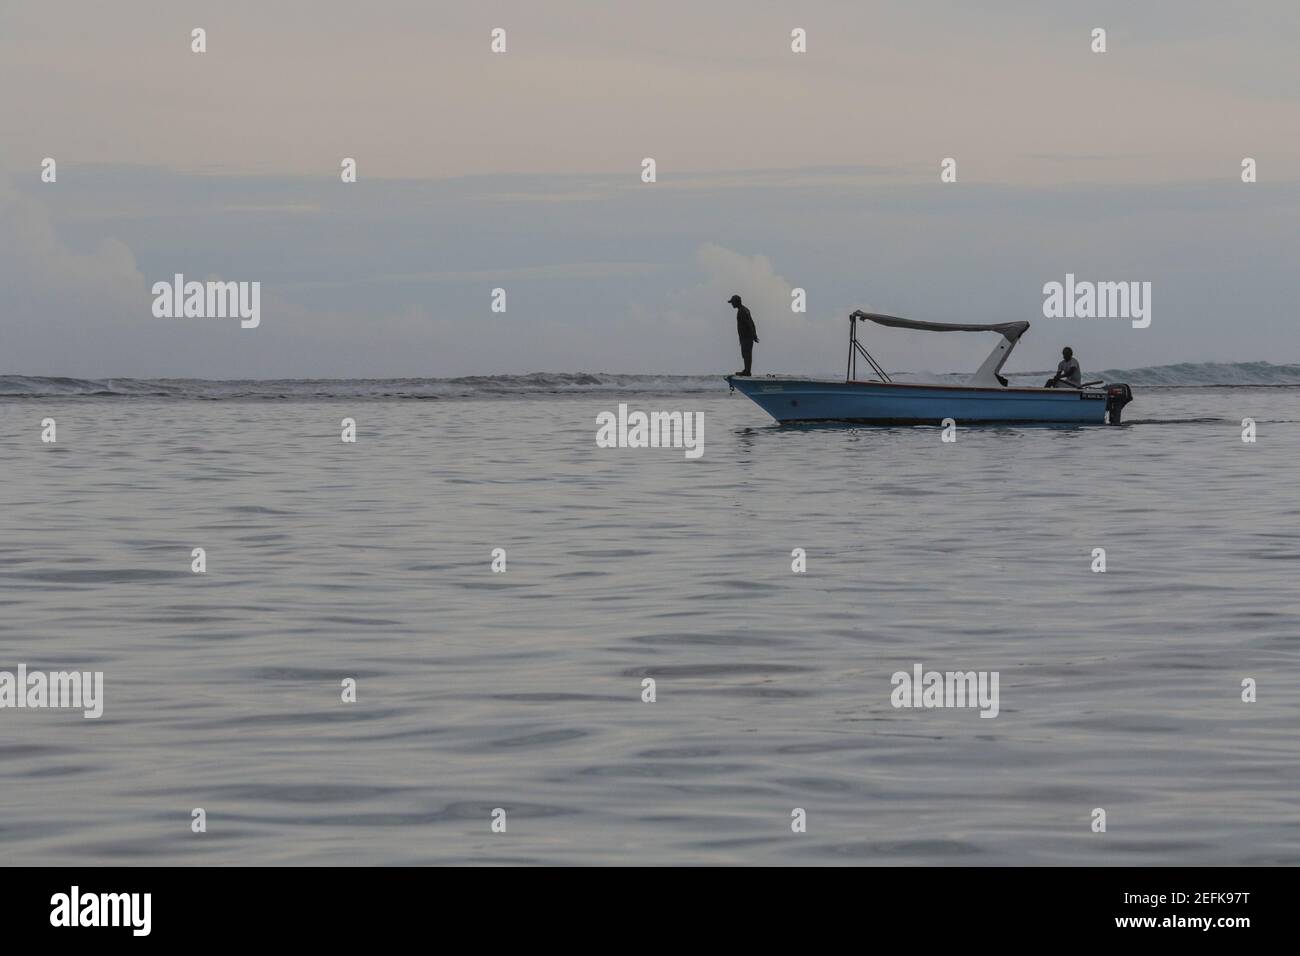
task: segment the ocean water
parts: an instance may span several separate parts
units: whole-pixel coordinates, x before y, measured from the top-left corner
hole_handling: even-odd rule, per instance
[[[0,709],[0,862],[7,864],[1300,864],[1300,495],[1300,390],[1292,388],[1139,388],[1121,428],[965,428],[948,444],[936,428],[782,428],[715,380],[591,379],[554,386],[284,383],[247,386],[8,379],[0,408],[0,669],[103,671],[105,706],[98,721],[69,710]],[[633,409],[702,411],[705,451],[597,449],[595,415],[625,401]],[[894,708],[892,674],[924,668],[999,673],[999,711]],[[357,443],[340,442],[341,418],[357,420]],[[39,441],[43,418],[57,420],[57,444]],[[1242,418],[1258,420],[1258,441],[1241,442]],[[190,572],[194,547],[206,549],[207,573]],[[793,549],[806,549],[807,572],[791,573]],[[791,832],[793,809],[806,810],[807,833]],[[208,830],[191,833],[191,810],[202,807]],[[1241,701],[1243,679],[1257,681],[1258,701]],[[1106,549],[1107,572],[1093,573],[1093,548]],[[1107,832],[1091,831],[1094,807],[1106,810]],[[493,548],[506,549],[506,572],[491,571]],[[357,681],[356,703],[340,699],[345,678]],[[506,810],[506,832],[491,831],[493,809]],[[641,701],[643,679],[655,679],[656,702]]]

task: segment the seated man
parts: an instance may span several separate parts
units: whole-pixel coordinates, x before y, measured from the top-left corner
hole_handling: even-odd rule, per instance
[[[1069,347],[1065,347],[1062,353],[1063,359],[1058,365],[1056,375],[1045,383],[1045,387],[1051,388],[1058,387],[1066,387],[1079,388],[1082,383],[1081,369],[1079,363],[1073,356],[1073,350]]]

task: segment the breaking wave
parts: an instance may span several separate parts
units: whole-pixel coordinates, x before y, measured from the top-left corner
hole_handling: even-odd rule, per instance
[[[147,379],[117,378],[97,380],[60,377],[0,375],[0,398],[55,398],[100,397],[203,400],[423,399],[427,400],[499,397],[522,397],[566,394],[715,392],[726,387],[721,375],[693,376],[610,374],[606,373],[535,373],[518,375],[470,376],[451,378],[209,380],[205,379]]]
[[[535,373],[520,375],[469,376],[452,378],[231,380],[110,378],[104,379],[10,375],[0,376],[0,398],[129,398],[193,400],[322,400],[326,399],[425,400],[594,394],[705,393],[726,389],[721,375],[645,375],[602,373]],[[1300,386],[1300,365],[1282,365],[1262,362],[1232,363],[1188,363],[1131,369],[1112,369],[1084,376],[1146,387],[1261,387]],[[899,373],[895,380],[965,381],[968,373],[931,375]],[[1008,374],[1015,384],[1040,383],[1052,373],[1045,371]]]

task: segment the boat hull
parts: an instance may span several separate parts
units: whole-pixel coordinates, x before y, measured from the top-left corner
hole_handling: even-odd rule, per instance
[[[940,424],[949,417],[960,424],[981,423],[1031,423],[1104,424],[1106,416],[1106,391],[1099,390],[1028,388],[995,388],[897,383],[742,377],[727,376],[728,383],[751,399],[779,423],[846,422],[877,424]]]

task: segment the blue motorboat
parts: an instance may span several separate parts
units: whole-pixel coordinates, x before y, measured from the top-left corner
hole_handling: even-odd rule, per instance
[[[1031,325],[1026,321],[991,324],[956,324],[913,320],[856,310],[850,317],[850,349],[845,381],[769,376],[757,377],[727,376],[728,384],[748,397],[780,423],[847,422],[878,424],[941,424],[948,418],[958,424],[1013,423],[1119,424],[1123,407],[1133,398],[1128,384],[1084,383],[1080,386],[1030,387],[1012,386],[999,374],[1011,351]],[[858,340],[858,323],[866,321],[889,327],[934,331],[996,332],[1000,337],[996,347],[976,372],[964,384],[925,384],[894,382]],[[875,378],[857,379],[857,360],[860,355],[870,364]]]

